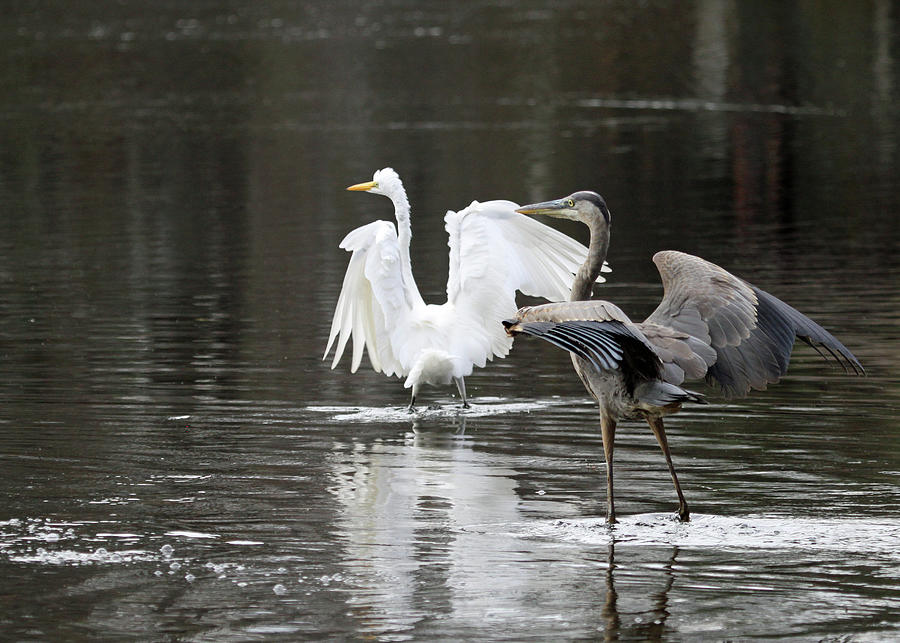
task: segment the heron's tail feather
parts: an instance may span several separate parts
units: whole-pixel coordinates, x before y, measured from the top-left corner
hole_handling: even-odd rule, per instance
[[[651,380],[639,384],[635,390],[635,396],[641,403],[656,407],[665,407],[686,402],[693,402],[701,404],[707,404],[703,395],[660,380]]]

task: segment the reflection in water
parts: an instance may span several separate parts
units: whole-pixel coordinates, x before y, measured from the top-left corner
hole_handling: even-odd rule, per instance
[[[563,604],[576,611],[602,606],[596,629],[607,641],[631,636],[657,641],[665,630],[678,547],[654,549],[654,557],[615,556],[616,534],[609,532],[605,558],[587,567],[559,559],[556,572],[541,559],[558,559],[560,552],[539,540],[526,539],[513,549],[502,551],[490,545],[507,538],[509,529],[528,529],[517,482],[520,472],[495,466],[490,459],[474,451],[471,439],[426,431],[408,433],[404,444],[348,443],[339,445],[333,462],[331,491],[340,506],[337,526],[343,535],[342,552],[344,575],[353,577],[356,588],[348,603],[361,631],[379,637],[411,631],[427,632],[433,618],[438,620],[445,635],[477,629],[477,622],[514,621],[526,613],[552,619],[568,619],[570,615],[558,611]],[[544,591],[563,592],[567,597],[544,606],[534,596]],[[552,578],[563,572],[571,577],[554,590]]]
[[[727,75],[730,63],[728,28],[729,20],[733,20],[733,3],[726,0],[702,0],[696,4],[697,27],[693,49],[693,65],[695,77],[695,91],[698,98],[720,105],[726,101],[729,87]],[[698,137],[699,143],[703,148],[705,163],[718,165],[705,171],[718,174],[722,171],[720,166],[726,162],[728,150],[726,145],[727,137],[728,118],[723,111],[719,110],[704,115],[698,119],[701,133]]]
[[[615,538],[613,535],[608,546],[606,581],[607,592],[602,612],[606,625],[603,634],[603,641],[615,641],[620,639],[654,641],[661,640],[666,629],[666,621],[669,615],[669,593],[676,581],[675,565],[678,554],[678,547],[672,547],[670,557],[658,567],[662,577],[662,581],[657,588],[650,590],[649,585],[657,583],[658,579],[653,578],[646,588],[643,584],[636,586],[625,581],[623,595],[630,599],[631,605],[620,605],[619,592],[616,588],[616,577],[623,574],[615,560]],[[648,593],[644,596],[634,596],[635,590]],[[639,603],[636,610],[633,603]]]
[[[453,613],[456,590],[487,598],[493,595],[495,577],[485,572],[496,564],[481,547],[471,547],[466,529],[485,523],[515,524],[521,520],[513,471],[492,467],[472,449],[472,443],[464,438],[415,432],[408,435],[405,445],[340,445],[339,450],[347,455],[335,463],[332,490],[341,507],[338,524],[345,535],[345,558],[348,571],[359,576],[364,589],[351,605],[364,630],[374,633],[409,628],[422,617],[415,616],[427,605],[428,612]],[[527,587],[533,580],[524,568],[504,570],[504,583],[516,597],[515,587]],[[495,595],[485,609],[518,611],[528,608],[517,599],[508,604]],[[394,617],[398,613],[410,614],[408,623]],[[450,447],[430,444],[452,440]]]
[[[894,96],[896,83],[894,66],[895,62],[891,52],[891,43],[896,37],[891,28],[892,10],[896,10],[896,5],[889,0],[877,0],[872,18],[873,23],[872,28],[875,44],[872,65],[872,73],[874,80],[874,90],[873,123],[876,134],[875,145],[879,159],[878,168],[894,167],[897,162],[897,134],[896,103]],[[883,177],[884,181],[889,181],[888,177]]]

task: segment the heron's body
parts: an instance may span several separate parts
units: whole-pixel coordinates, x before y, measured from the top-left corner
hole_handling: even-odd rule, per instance
[[[588,225],[591,231],[589,254],[574,282],[569,302],[521,308],[514,319],[503,321],[508,333],[533,335],[571,352],[576,373],[598,405],[607,470],[607,521],[615,522],[613,483],[613,446],[616,424],[622,418],[645,418],[663,450],[679,499],[679,517],[687,521],[690,515],[671,459],[662,417],[680,410],[683,403],[690,401],[703,403],[703,397],[680,386],[687,379],[705,378],[709,383],[717,384],[727,396],[743,396],[752,389],[761,390],[786,373],[793,344],[798,337],[815,348],[821,347],[857,374],[864,371],[852,353],[826,330],[784,302],[703,259],[676,251],[662,251],[653,256],[666,290],[660,305],[644,322],[634,323],[614,303],[590,300],[589,280],[605,260],[609,241],[610,215],[603,198],[592,192],[580,192],[557,201],[525,206],[518,211],[576,219]]]
[[[405,378],[404,387],[412,389],[411,409],[422,385],[445,385],[455,381],[463,402],[467,407],[464,378],[491,359],[508,355],[512,341],[498,323],[516,311],[515,291],[556,301],[567,298],[575,273],[587,255],[587,248],[569,237],[515,211],[518,205],[509,201],[474,202],[459,212],[448,211],[444,219],[449,238],[449,274],[445,304],[427,304],[420,294],[413,275],[409,251],[411,237],[410,206],[399,177],[391,168],[376,171],[373,181],[347,188],[385,195],[394,203],[396,222],[376,221],[349,232],[340,246],[352,253],[334,315],[326,355],[337,340],[333,368],[337,365],[351,336],[353,340],[351,371],[356,372],[365,349],[374,371]]]

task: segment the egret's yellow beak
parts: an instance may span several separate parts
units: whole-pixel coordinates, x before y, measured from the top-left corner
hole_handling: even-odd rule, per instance
[[[346,190],[351,191],[368,191],[372,189],[377,187],[377,182],[373,181],[366,182],[353,185],[346,188]]]

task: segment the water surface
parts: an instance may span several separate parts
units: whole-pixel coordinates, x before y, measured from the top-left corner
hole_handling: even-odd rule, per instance
[[[111,639],[262,640],[373,638],[377,640],[714,640],[755,638],[870,641],[900,638],[900,379],[898,341],[898,12],[891,2],[788,6],[781,3],[524,3],[133,3],[59,9],[26,0],[0,27],[5,92],[0,100],[0,400],[0,639]],[[342,191],[387,164],[401,172],[413,205],[413,267],[426,300],[442,301],[447,274],[443,213],[478,199],[542,200],[586,188],[602,192],[613,211],[612,272],[601,293],[637,318],[652,311],[661,293],[651,254],[670,247],[705,256],[784,299],[835,332],[866,366],[867,378],[851,378],[799,345],[785,381],[744,400],[711,399],[667,421],[670,444],[694,518],[688,525],[674,522],[675,499],[662,456],[645,425],[623,422],[616,439],[618,527],[603,525],[605,475],[596,411],[559,351],[527,341],[466,381],[474,408],[460,413],[452,388],[424,390],[422,412],[409,416],[402,382],[320,361],[347,257],[336,245],[355,226],[392,215],[386,199]],[[559,228],[586,241],[585,230],[561,222]]]

